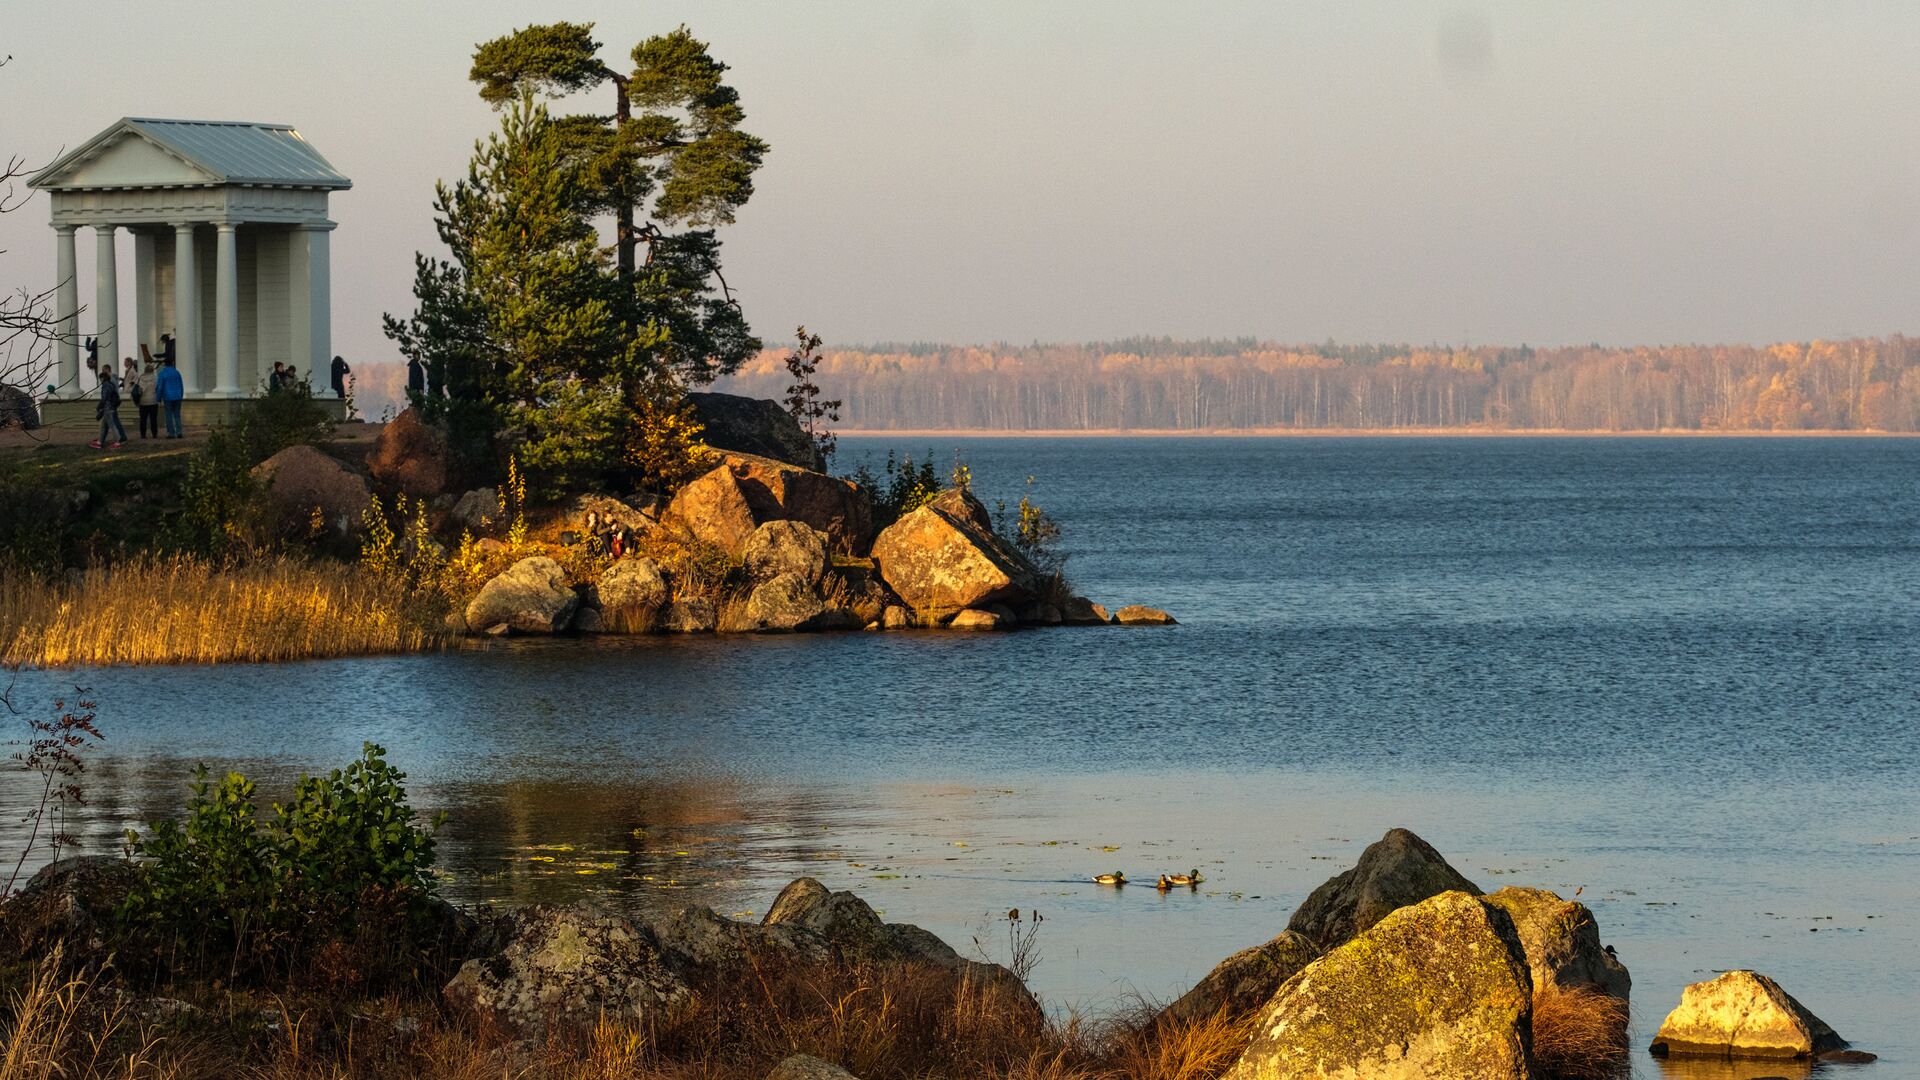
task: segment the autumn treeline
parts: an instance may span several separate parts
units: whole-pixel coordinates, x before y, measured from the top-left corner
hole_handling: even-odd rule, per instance
[[[1531,347],[1293,346],[1246,339],[1223,341],[1129,340],[1097,344],[972,347],[917,345],[828,350],[818,375],[826,397],[844,399],[840,426],[853,429],[1084,430],[1357,429],[1463,428],[1622,431],[1920,430],[1920,340],[1897,337],[1763,346]],[[716,389],[779,400],[789,382],[782,350],[766,350]]]

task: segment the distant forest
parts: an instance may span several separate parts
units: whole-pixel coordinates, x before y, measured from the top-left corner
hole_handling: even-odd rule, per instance
[[[828,350],[817,375],[827,397],[843,399],[840,427],[860,429],[1076,430],[1367,429],[1469,428],[1620,431],[1701,430],[1920,430],[1920,339],[1897,337],[1765,346],[1531,347],[1297,346],[1246,339],[1187,341],[1145,338],[1079,345],[990,346],[888,345]],[[790,380],[782,361],[786,351],[768,349],[715,389],[780,400]]]

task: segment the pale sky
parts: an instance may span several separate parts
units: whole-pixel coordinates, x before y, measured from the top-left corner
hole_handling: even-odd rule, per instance
[[[594,21],[612,63],[643,37],[687,23],[732,70],[753,131],[773,144],[753,201],[726,235],[726,269],[759,333],[778,344],[802,321],[833,343],[1067,341],[1140,334],[1356,341],[1589,343],[1747,342],[1919,331],[1920,5],[1909,2],[1408,2],[1242,3],[805,1],[528,3],[328,0],[299,4],[96,1],[13,5],[0,29],[0,149],[43,163],[124,115],[291,122],[356,184],[333,198],[334,344],[353,361],[393,359],[378,316],[411,309],[411,252],[436,249],[428,210],[434,180],[462,174],[471,144],[496,122],[465,79],[473,44],[533,21]],[[55,261],[44,196],[0,221],[0,286],[50,286]],[[93,242],[80,241],[82,303],[91,303]],[[121,240],[122,311],[131,312],[131,242]]]

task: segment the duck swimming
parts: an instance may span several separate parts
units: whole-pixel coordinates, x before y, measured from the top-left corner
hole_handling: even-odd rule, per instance
[[[1184,876],[1178,874],[1162,878],[1171,885],[1193,887],[1205,880],[1196,867]]]
[[[1163,892],[1170,890],[1173,886],[1169,876],[1163,873],[1159,877],[1155,887],[1160,891]]]
[[[1116,871],[1110,874],[1102,874],[1094,876],[1094,882],[1105,885],[1123,886],[1128,882],[1122,871]]]

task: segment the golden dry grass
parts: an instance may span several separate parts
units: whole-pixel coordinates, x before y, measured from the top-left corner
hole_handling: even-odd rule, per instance
[[[228,567],[190,557],[142,557],[52,580],[0,568],[0,665],[49,667],[264,661],[417,651],[439,646],[442,637],[409,610],[407,592],[387,580],[351,566],[278,557]]]
[[[1627,1062],[1628,1004],[1591,988],[1569,989],[1548,985],[1536,990],[1533,1003],[1533,1039],[1535,1060],[1543,1076],[1556,1080],[1606,1080],[1621,1075]]]

